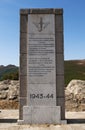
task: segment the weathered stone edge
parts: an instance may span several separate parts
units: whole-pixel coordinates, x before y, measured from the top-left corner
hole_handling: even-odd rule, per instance
[[[44,9],[20,9],[20,14],[24,15],[25,14],[55,14],[59,15],[63,14],[63,9],[62,8],[60,9],[52,9],[54,8],[49,9],[45,8],[47,9],[42,8]]]

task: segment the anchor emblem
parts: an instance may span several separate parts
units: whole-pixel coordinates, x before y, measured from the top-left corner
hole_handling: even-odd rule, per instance
[[[44,18],[40,17],[40,22],[38,23],[33,22],[34,26],[35,25],[39,32],[43,31],[48,25],[49,24],[51,23],[47,22],[49,23],[45,23],[44,24],[43,19]]]

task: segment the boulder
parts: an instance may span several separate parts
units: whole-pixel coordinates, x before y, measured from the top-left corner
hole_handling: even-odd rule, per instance
[[[70,93],[74,93],[72,94],[76,95],[79,94],[77,95],[81,94],[85,94],[85,81],[79,80],[72,80],[68,85],[66,88],[66,90]]]
[[[11,80],[3,80],[5,81],[1,81],[0,84],[0,99],[4,99],[11,100],[18,99],[19,93],[19,81]]]
[[[66,106],[66,110],[69,111],[85,111],[85,81],[79,80],[74,80],[70,81],[70,82],[66,88],[65,93]]]

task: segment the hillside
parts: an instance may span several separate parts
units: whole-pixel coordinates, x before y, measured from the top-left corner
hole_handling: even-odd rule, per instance
[[[65,86],[67,86],[67,85],[72,79],[76,79],[85,80],[85,60],[68,60],[70,61],[66,61],[64,62],[65,66]],[[20,78],[19,77],[19,68],[13,65],[3,66],[2,64],[0,67],[0,80],[8,79],[12,79],[12,80]]]
[[[18,75],[18,67],[14,65],[10,65],[6,66],[1,65],[0,68],[0,80],[9,79],[14,79],[15,77],[15,80]]]
[[[76,79],[85,80],[85,60],[71,60],[69,61],[65,61],[65,86],[67,86],[67,85],[72,79]]]

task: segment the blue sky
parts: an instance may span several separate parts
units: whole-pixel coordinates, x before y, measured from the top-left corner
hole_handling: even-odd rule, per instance
[[[0,65],[5,65],[12,64],[19,65],[19,34],[20,26],[19,22],[20,22],[19,10],[22,8],[63,8],[64,10],[64,49],[64,58],[65,60],[78,59],[85,59],[85,0],[0,0]]]

